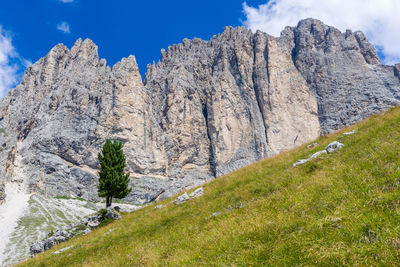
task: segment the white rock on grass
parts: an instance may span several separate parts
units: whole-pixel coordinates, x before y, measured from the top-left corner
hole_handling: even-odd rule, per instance
[[[312,159],[319,157],[322,154],[327,153],[331,153],[337,150],[342,148],[345,145],[337,141],[334,141],[327,146],[325,150],[319,151],[310,156],[309,158],[305,159],[301,159],[297,161],[297,162],[293,164],[293,167],[296,167],[301,165],[304,164]]]
[[[350,132],[343,133],[343,135],[348,136],[346,135],[351,135],[357,132],[355,131],[357,130],[354,130]]]
[[[309,159],[313,159],[318,157],[322,154],[327,153],[327,151],[325,150],[321,150],[323,151],[319,151],[313,154]]]
[[[83,232],[82,235],[86,235],[91,232],[90,228],[86,228]]]
[[[314,147],[318,145],[318,143],[316,142],[314,142],[308,145],[307,146],[306,148],[309,149]]]
[[[199,188],[194,191],[190,194],[189,195],[190,198],[195,198],[200,196],[204,194],[204,190],[201,186],[201,188]]]
[[[302,159],[298,160],[295,164],[294,162],[293,167],[296,167],[301,165],[309,161],[309,159]]]
[[[321,150],[323,151],[319,151],[310,156],[309,158],[305,159],[298,160],[297,162],[293,164],[293,167],[296,167],[305,163],[311,160],[312,159],[319,157],[322,153],[323,154],[328,152],[325,150]]]
[[[40,241],[36,241],[32,243],[30,247],[30,253],[33,255],[35,255],[44,251],[44,243]]]
[[[180,204],[185,202],[190,199],[190,198],[186,192],[184,194],[176,198],[173,202],[175,204]]]
[[[51,255],[58,254],[67,250],[73,247],[73,245],[66,247],[56,251],[52,253],[51,254]]]
[[[331,143],[326,147],[326,152],[329,153],[331,153],[340,149],[345,145],[337,141],[335,141]]]

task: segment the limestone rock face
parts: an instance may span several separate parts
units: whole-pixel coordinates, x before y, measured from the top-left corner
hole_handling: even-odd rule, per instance
[[[344,33],[317,20],[308,19],[299,22],[298,27],[287,27],[278,39],[260,31],[253,33],[244,27],[228,28],[208,41],[197,39],[187,40],[161,51],[161,61],[149,66],[143,83],[134,55],[123,59],[111,68],[98,56],[97,47],[91,40],[78,40],[71,49],[58,44],[43,58],[28,68],[21,83],[0,101],[0,186],[7,181],[21,182],[28,191],[38,191],[51,195],[71,195],[97,200],[98,167],[97,154],[106,139],[110,138],[122,141],[134,188],[127,200],[138,203],[148,202],[162,190],[164,198],[198,185],[263,158],[268,157],[300,145],[315,138],[356,122],[399,103],[400,95],[400,66],[382,66],[375,50],[362,33],[348,31]]]
[[[296,28],[287,28],[284,33],[294,38],[293,60],[296,66],[306,81],[311,91],[315,94],[318,105],[318,113],[322,135],[352,124],[391,106],[399,104],[399,80],[394,74],[394,67],[381,65],[379,59],[374,48],[366,39],[363,33],[359,32],[353,33],[349,30],[344,33],[317,20],[308,20],[300,21]]]

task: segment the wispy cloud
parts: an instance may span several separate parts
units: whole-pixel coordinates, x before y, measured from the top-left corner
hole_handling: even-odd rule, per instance
[[[62,22],[58,24],[57,25],[57,29],[61,31],[66,34],[70,33],[70,26],[67,22],[63,21],[65,22]]]
[[[32,64],[29,60],[23,59],[16,51],[12,43],[12,39],[11,34],[3,29],[0,24],[0,97],[4,96],[6,92],[15,87],[20,80],[22,76],[22,71],[28,66]]]
[[[400,61],[400,32],[398,28],[400,24],[400,1],[396,0],[332,0],[328,1],[314,0],[271,0],[257,7],[251,7],[244,3],[243,10],[246,16],[245,26],[253,30],[261,30],[277,37],[285,26],[295,26],[299,20],[311,17],[319,19],[328,24],[336,27],[343,31],[347,29],[358,30],[362,30],[373,44],[380,49],[384,56],[383,62],[389,65]]]
[[[64,3],[70,3],[74,2],[74,0],[58,0]]]

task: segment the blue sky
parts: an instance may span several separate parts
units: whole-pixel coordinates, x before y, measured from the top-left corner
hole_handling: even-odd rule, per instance
[[[0,11],[0,23],[4,30],[11,32],[13,45],[20,56],[33,62],[44,56],[54,46],[59,43],[63,43],[70,48],[79,37],[92,39],[99,47],[100,57],[106,58],[108,65],[113,65],[122,58],[132,54],[136,56],[141,73],[145,73],[146,65],[159,59],[161,48],[166,48],[170,45],[181,42],[183,38],[191,38],[196,37],[208,39],[213,35],[222,31],[224,26],[230,25],[235,26],[241,25],[245,17],[242,11],[243,0],[232,0],[224,1],[214,0],[192,1],[139,1],[117,0],[110,1],[96,0],[40,0],[12,0],[2,1]],[[251,5],[257,5],[266,1],[246,1]]]

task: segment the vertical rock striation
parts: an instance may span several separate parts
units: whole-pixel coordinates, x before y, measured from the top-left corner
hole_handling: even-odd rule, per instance
[[[123,142],[129,170],[135,187],[127,200],[139,203],[150,201],[161,189],[165,189],[164,198],[187,188],[195,186],[261,159],[295,147],[315,138],[356,122],[398,103],[400,98],[400,65],[390,66],[381,65],[375,50],[362,33],[348,31],[344,33],[317,20],[309,19],[299,22],[298,27],[287,27],[278,39],[260,31],[253,33],[243,27],[226,27],[223,33],[215,36],[209,41],[184,39],[182,43],[161,51],[161,61],[149,66],[143,83],[134,56],[124,58],[110,69],[104,59],[99,59],[97,47],[92,41],[79,39],[70,50],[63,45],[57,45],[43,58],[28,68],[21,83],[0,101],[0,169],[0,185],[6,181],[16,181],[24,184],[28,191],[39,191],[51,195],[71,195],[97,200],[97,154],[106,138],[113,138]]]

